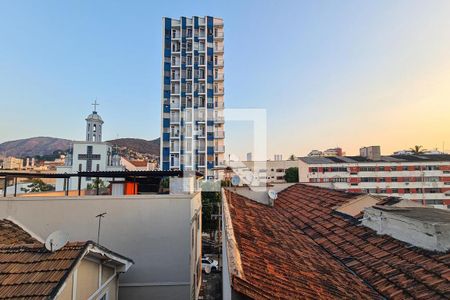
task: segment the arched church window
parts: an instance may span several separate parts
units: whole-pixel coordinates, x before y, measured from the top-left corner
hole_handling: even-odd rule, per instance
[[[96,124],[94,124],[93,127],[93,132],[96,132]]]

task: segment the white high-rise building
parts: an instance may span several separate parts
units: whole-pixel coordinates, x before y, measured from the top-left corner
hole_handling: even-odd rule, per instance
[[[191,18],[183,17],[179,19],[163,18],[163,53],[162,82],[161,154],[160,156],[162,170],[195,170],[204,174],[207,179],[218,178],[212,168],[223,166],[225,149],[224,142],[225,133],[224,128],[224,41],[223,20],[219,18],[195,16]]]

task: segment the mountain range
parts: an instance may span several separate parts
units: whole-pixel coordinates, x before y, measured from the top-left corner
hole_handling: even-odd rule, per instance
[[[70,148],[71,140],[52,137],[32,137],[34,138],[29,138],[12,141],[8,141],[0,144],[0,156],[28,157],[43,156],[51,155],[59,151],[66,151]],[[122,138],[108,141],[110,143],[118,147],[127,149],[139,153],[157,156],[159,156],[160,143],[159,138],[152,140],[147,140],[135,138]]]

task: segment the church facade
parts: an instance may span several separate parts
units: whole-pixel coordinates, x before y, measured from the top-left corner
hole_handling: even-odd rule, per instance
[[[64,166],[57,167],[57,173],[63,173],[76,174],[77,172],[104,171],[122,171],[125,169],[121,164],[121,158],[116,152],[111,144],[102,141],[102,127],[104,122],[94,107],[94,111],[86,118],[86,141],[74,141],[70,150],[66,157]],[[94,184],[95,178],[82,178],[81,183],[81,189],[87,189],[89,184]],[[71,178],[69,184],[69,190],[78,189],[78,182],[77,178]],[[64,190],[64,179],[58,179],[56,183],[56,190],[60,191]],[[94,104],[96,107],[97,103]]]

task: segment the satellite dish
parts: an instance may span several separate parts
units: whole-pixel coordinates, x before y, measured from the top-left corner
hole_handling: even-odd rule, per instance
[[[56,251],[60,249],[66,245],[69,239],[68,238],[68,234],[62,231],[56,231],[52,233],[47,237],[45,244],[46,249],[52,252]]]
[[[235,186],[239,185],[240,181],[240,177],[238,175],[234,175],[231,180],[232,185]]]
[[[268,195],[270,199],[275,200],[276,200],[278,196],[276,191],[275,191],[271,189],[271,190],[268,191]]]

